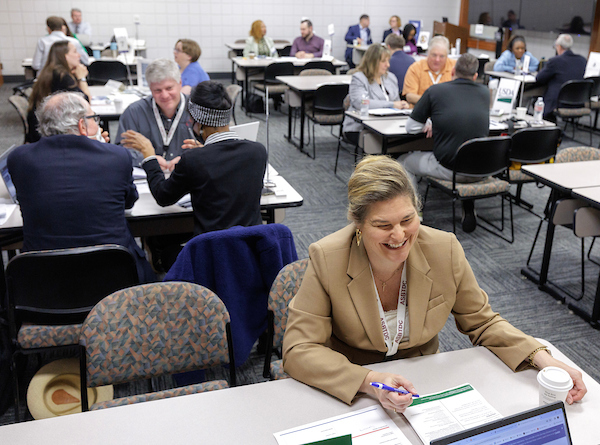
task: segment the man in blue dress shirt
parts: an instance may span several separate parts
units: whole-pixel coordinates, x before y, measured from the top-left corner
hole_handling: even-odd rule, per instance
[[[370,20],[369,15],[363,14],[359,20],[359,24],[350,26],[345,37],[346,42],[352,45],[355,38],[359,44],[372,44],[371,33],[369,28]],[[356,67],[352,61],[352,48],[346,48],[345,59],[348,64],[351,68]]]

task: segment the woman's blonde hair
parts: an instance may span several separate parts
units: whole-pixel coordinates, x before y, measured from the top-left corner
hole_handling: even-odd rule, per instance
[[[357,69],[362,72],[368,79],[369,83],[373,82],[375,77],[378,73],[379,69],[379,64],[384,57],[388,59],[390,58],[390,54],[388,50],[379,44],[371,45],[365,53]]]
[[[252,36],[257,43],[263,38],[262,32],[261,28],[263,24],[263,20],[257,20],[252,23],[251,28],[249,35]]]
[[[388,23],[389,23],[391,27],[391,25],[390,23],[392,18],[395,18],[397,21],[397,25],[399,29],[401,26],[401,21],[400,17],[396,15],[392,15],[389,20]]]
[[[421,200],[405,170],[400,163],[388,156],[383,155],[365,156],[357,165],[348,183],[348,219],[356,224],[363,224],[372,204],[392,199],[402,195],[408,197],[417,211],[421,210]]]

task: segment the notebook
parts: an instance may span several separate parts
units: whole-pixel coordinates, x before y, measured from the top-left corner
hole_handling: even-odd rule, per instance
[[[16,190],[11,178],[7,165],[7,159],[9,154],[17,145],[13,145],[0,155],[0,173],[7,189],[10,197],[13,203],[18,204]]]
[[[509,444],[514,445],[529,444],[542,445],[546,444],[559,445],[572,445],[572,443],[563,402],[557,402],[552,404],[543,406],[510,416],[467,430],[463,431],[431,441],[431,445],[492,445]]]
[[[251,141],[256,141],[260,122],[257,121],[243,124],[230,127],[230,130],[236,133],[241,139],[245,139]]]

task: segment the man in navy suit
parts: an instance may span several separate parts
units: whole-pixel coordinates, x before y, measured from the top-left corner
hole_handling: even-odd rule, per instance
[[[142,250],[136,243],[129,230],[125,216],[125,209],[131,208],[139,197],[132,177],[131,158],[126,148],[101,142],[99,119],[81,93],[59,92],[46,98],[38,108],[37,113],[41,138],[38,142],[16,148],[8,157],[8,168],[15,186],[23,218],[23,251],[81,247],[102,244],[117,244],[128,248],[136,260],[140,282],[150,282],[155,278]]]
[[[574,80],[583,79],[587,62],[585,58],[572,52],[573,38],[568,34],[560,34],[554,44],[557,55],[549,60],[542,70],[537,73],[536,80],[537,84],[547,85],[546,91],[543,97],[545,105],[544,114],[544,119],[555,121],[556,119],[553,113],[557,106],[557,101],[560,89],[563,84],[570,80]]]
[[[405,40],[403,36],[399,36],[391,33],[385,38],[384,42],[391,55],[389,62],[389,71],[395,75],[398,81],[399,91],[402,92],[406,73],[408,69],[416,60],[411,55],[407,54],[403,51],[405,44]]]
[[[346,42],[352,45],[355,38],[359,44],[372,44],[371,33],[369,28],[370,20],[368,15],[364,14],[359,18],[359,24],[350,26],[345,37]],[[353,48],[346,48],[345,59],[348,64],[351,68],[356,67],[352,61],[352,56]]]

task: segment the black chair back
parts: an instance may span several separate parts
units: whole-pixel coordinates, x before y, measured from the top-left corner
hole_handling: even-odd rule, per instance
[[[339,113],[343,114],[345,110],[344,107],[344,100],[349,91],[349,85],[345,84],[331,84],[327,85],[322,85],[316,90],[314,100],[314,108],[315,112],[318,112],[332,114]]]
[[[128,77],[127,68],[121,61],[114,61],[100,60],[92,63],[88,68],[88,85],[104,85],[109,80],[115,80],[121,82],[128,82]]]
[[[29,322],[37,324],[74,324],[83,322],[90,310],[102,299],[113,292],[139,283],[135,260],[128,249],[117,245],[100,245],[96,246],[55,250],[26,252],[13,258],[6,267],[7,303],[11,320],[11,327],[15,328],[23,322]]]
[[[571,80],[564,83],[559,92],[557,103],[557,108],[584,108],[589,101],[594,83],[592,80],[587,79],[583,80]]]
[[[560,143],[562,132],[560,128],[556,127],[544,127],[542,128],[527,128],[516,131],[511,137],[512,141],[509,157],[510,161],[520,162],[524,164],[539,163],[545,162],[556,156],[557,148]]]
[[[594,84],[592,88],[590,96],[592,97],[599,96],[600,96],[600,76],[592,76],[594,77],[589,77],[585,80],[592,80]]]
[[[287,45],[279,51],[278,52],[281,57],[286,57],[290,56],[292,46],[291,45]]]
[[[335,74],[335,68],[332,62],[328,61],[309,61],[302,67],[301,71],[305,70],[306,69],[324,69],[332,73],[333,74]]]
[[[294,66],[292,62],[279,62],[277,63],[272,63],[265,68],[264,79],[266,83],[273,84],[277,84],[281,83],[275,77],[280,76],[294,75]]]
[[[454,173],[475,178],[491,176],[498,174],[504,171],[508,168],[509,160],[509,152],[511,145],[511,138],[507,136],[478,138],[467,141],[460,146],[454,160]]]

